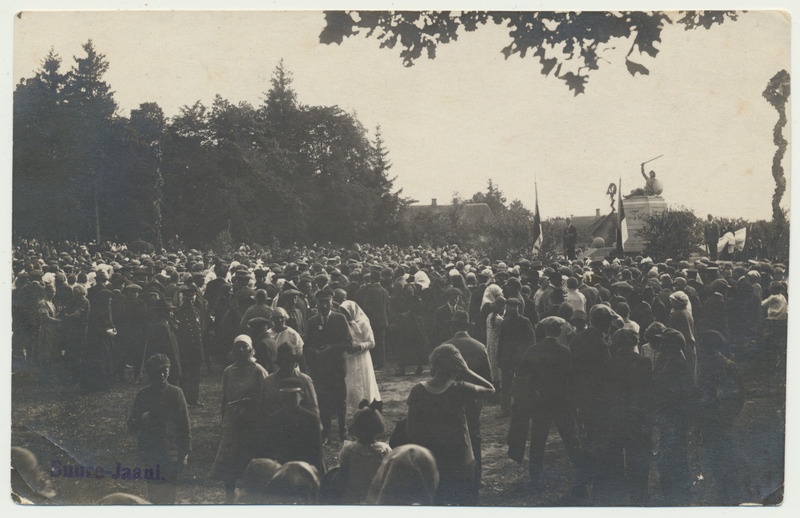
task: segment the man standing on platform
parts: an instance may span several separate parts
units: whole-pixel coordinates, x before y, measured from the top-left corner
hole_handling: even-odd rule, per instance
[[[567,217],[566,220],[566,226],[564,232],[563,243],[565,255],[568,260],[576,260],[576,253],[575,249],[577,241],[577,229],[572,225],[571,218]]]
[[[705,242],[708,248],[709,254],[711,261],[717,261],[717,247],[720,236],[720,229],[718,224],[715,220],[714,222],[712,214],[707,215],[708,222],[705,227],[704,232]]]

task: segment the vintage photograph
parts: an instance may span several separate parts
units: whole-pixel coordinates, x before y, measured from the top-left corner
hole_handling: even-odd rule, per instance
[[[726,11],[320,10],[220,10],[23,10],[13,13],[13,95],[9,275],[11,498],[18,505],[243,504],[535,507],[781,506],[784,502],[791,163],[790,13],[777,10]]]

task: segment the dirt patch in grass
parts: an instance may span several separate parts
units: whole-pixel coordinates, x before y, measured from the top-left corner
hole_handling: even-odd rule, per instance
[[[127,419],[135,394],[142,386],[132,383],[119,383],[102,393],[87,393],[68,383],[42,385],[36,372],[19,371],[12,375],[12,444],[30,448],[47,470],[55,462],[62,465],[101,466],[114,471],[116,464],[136,466],[135,437],[127,432]],[[527,462],[521,466],[507,458],[506,435],[510,419],[499,417],[498,406],[486,405],[482,413],[483,463],[482,505],[495,506],[591,505],[587,502],[568,499],[573,477],[573,471],[555,429],[551,430],[545,455],[545,470],[539,488],[532,488],[527,473]],[[743,501],[759,502],[783,486],[784,412],[783,393],[772,388],[759,377],[745,372],[748,399],[736,425],[736,443],[743,476]],[[206,406],[190,408],[193,448],[178,494],[179,503],[224,503],[223,484],[208,477],[220,436],[220,413],[221,365],[210,372],[202,372],[201,399]],[[59,494],[54,503],[67,504],[92,503],[108,493],[119,491],[146,496],[145,481],[133,480],[59,477],[52,480]],[[387,440],[396,422],[406,415],[406,398],[412,386],[428,375],[396,376],[393,365],[387,365],[377,376],[384,403],[384,417],[388,428],[382,440]],[[712,479],[706,474],[693,488],[694,505],[714,505],[715,496]],[[336,440],[323,449],[328,468],[338,465],[341,444]],[[651,472],[651,505],[664,505],[657,490],[657,477],[654,466]],[[695,452],[693,469],[696,474],[701,474],[702,454]]]

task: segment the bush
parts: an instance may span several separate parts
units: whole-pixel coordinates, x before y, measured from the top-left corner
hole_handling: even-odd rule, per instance
[[[662,212],[652,213],[645,217],[645,227],[636,234],[648,241],[643,253],[657,261],[662,261],[668,258],[687,258],[693,253],[699,252],[703,244],[703,228],[701,220],[690,210],[684,207],[668,209]]]

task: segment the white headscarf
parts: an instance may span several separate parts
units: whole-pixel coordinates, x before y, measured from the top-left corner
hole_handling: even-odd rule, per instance
[[[372,330],[368,316],[367,316],[356,302],[351,300],[346,300],[340,304],[340,308],[346,311],[348,318],[348,324],[353,343],[359,345],[366,345],[365,349],[372,349],[375,344],[374,334]]]
[[[422,290],[427,289],[430,285],[430,280],[428,276],[425,272],[420,270],[414,274],[415,283],[419,285]]]
[[[493,283],[487,286],[484,292],[481,305],[481,312],[487,304],[493,305],[497,297],[503,295],[502,289],[498,285]]]

